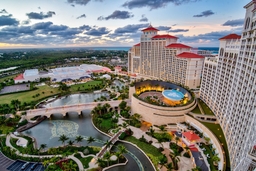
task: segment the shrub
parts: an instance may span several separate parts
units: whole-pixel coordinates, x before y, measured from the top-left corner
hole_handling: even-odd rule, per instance
[[[190,158],[191,157],[189,153],[187,152],[186,152],[182,155],[185,157]]]

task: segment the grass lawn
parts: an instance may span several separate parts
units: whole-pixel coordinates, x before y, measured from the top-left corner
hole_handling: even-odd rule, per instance
[[[224,149],[226,157],[226,161],[227,167],[231,168],[230,167],[230,163],[228,150],[226,141],[222,130],[219,124],[210,123],[202,122],[200,123],[204,124],[209,130],[211,130],[214,135],[215,133],[216,138],[217,137],[221,144],[223,144],[222,146]]]
[[[112,118],[108,119],[103,119],[101,124],[101,128],[105,130],[108,130],[113,128],[112,124],[113,125],[114,124],[111,119]]]
[[[139,141],[139,140],[132,136],[128,136],[130,137],[125,138],[125,140],[137,145],[140,149],[146,153],[152,161],[155,167],[157,167],[157,166],[159,162],[159,157],[162,156],[162,153],[155,147],[154,146],[144,142]]]
[[[89,164],[93,157],[91,156],[84,158],[83,159],[79,153],[78,153],[74,155],[76,156],[74,157],[76,157],[82,162],[84,169],[88,168],[89,166]]]
[[[13,131],[14,129],[15,128],[4,125],[0,125],[0,129],[2,132],[2,134],[6,134]]]
[[[0,96],[1,98],[0,104],[5,104],[5,103],[9,104],[11,101],[12,100],[17,99],[23,103],[26,102],[36,101],[44,98],[48,96],[50,96],[59,93],[59,92],[58,88],[54,88],[50,86],[46,85],[42,86],[41,86],[36,90],[35,90],[24,92],[17,93],[4,95]],[[40,94],[40,96],[34,98],[31,96],[35,96],[36,94]]]
[[[190,112],[198,114],[202,114],[198,106],[198,105]]]
[[[2,82],[6,79],[9,79],[14,78],[18,75],[20,74],[14,74],[16,75],[5,76],[7,77],[0,78],[0,82]]]
[[[208,106],[200,99],[198,99],[198,101],[203,110],[205,115],[214,115],[214,114]]]
[[[96,81],[91,81],[84,83],[80,84],[72,85],[70,91],[72,92],[86,91],[90,88],[90,86],[98,85],[102,84],[102,81],[100,81],[94,80]],[[78,89],[80,86],[80,90],[78,91]]]

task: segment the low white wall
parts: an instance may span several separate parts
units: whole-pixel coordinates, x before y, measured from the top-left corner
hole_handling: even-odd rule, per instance
[[[185,106],[179,107],[164,107],[150,104],[142,101],[133,96],[131,98],[131,112],[132,114],[137,113],[141,115],[142,116],[142,120],[144,120],[151,123],[155,125],[171,124],[175,124],[179,122],[183,122],[186,120],[185,119],[184,115],[194,109],[196,105],[196,102],[194,101],[191,103]]]

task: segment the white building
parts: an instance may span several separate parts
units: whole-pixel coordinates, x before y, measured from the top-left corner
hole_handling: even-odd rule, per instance
[[[204,69],[200,94],[201,99],[212,109],[219,121],[224,133],[228,145],[228,149],[230,154],[231,170],[240,171],[255,170],[256,152],[255,146],[256,140],[256,88],[255,84],[256,76],[256,54],[255,56],[256,48],[256,1],[254,0],[245,6],[246,11],[244,27],[242,37],[232,34],[224,37],[220,39],[220,48],[218,62],[213,63],[206,61]],[[209,76],[212,80],[208,79]]]
[[[159,30],[155,28],[150,25],[148,28],[142,30],[141,40],[140,43],[133,46],[128,53],[128,74],[139,74],[140,76],[147,77],[154,79],[168,80],[172,82],[182,84],[191,88],[196,88],[200,85],[200,81],[204,57],[200,55],[191,52],[191,47],[178,43],[177,42],[177,37],[167,34],[163,35],[159,35],[158,32]]]
[[[40,77],[39,74],[38,69],[33,69],[29,70],[26,70],[24,73],[19,75],[15,78],[14,77],[15,84],[18,83],[27,82],[31,81],[29,82],[35,81],[39,81]]]

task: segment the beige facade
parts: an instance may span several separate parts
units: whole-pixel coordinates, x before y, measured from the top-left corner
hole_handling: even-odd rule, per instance
[[[230,154],[231,170],[240,171],[254,170],[256,168],[255,161],[256,155],[250,153],[256,144],[256,114],[255,110],[256,102],[256,88],[255,84],[256,72],[256,54],[255,56],[256,48],[256,9],[255,11],[256,1],[252,1],[245,6],[246,12],[245,16],[244,29],[241,37],[235,34],[231,34],[220,39],[220,46],[219,57],[216,64],[210,65],[206,61],[203,75],[202,84],[200,92],[200,96],[214,112],[224,132]],[[208,80],[209,76],[212,80]]]
[[[150,26],[142,31],[141,40],[139,44],[133,46],[128,53],[128,70],[130,74],[134,73],[139,74],[142,76],[149,77],[153,79],[157,79],[166,80],[187,86],[190,88],[196,88],[200,86],[200,82],[204,57],[191,52],[192,48],[183,44],[177,43],[177,37],[168,34],[162,35],[158,35],[158,30],[150,25]]]

